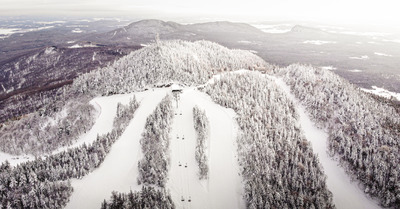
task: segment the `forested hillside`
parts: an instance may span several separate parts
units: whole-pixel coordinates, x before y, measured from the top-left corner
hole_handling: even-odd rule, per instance
[[[363,183],[364,192],[380,199],[382,206],[400,208],[400,157],[400,145],[399,141],[400,133],[400,110],[390,103],[379,101],[328,70],[317,69],[310,66],[292,65],[279,72],[299,100],[306,106],[309,113],[320,126],[326,128],[329,133],[329,153],[333,156],[337,156],[350,175]]]
[[[43,158],[37,158],[36,160],[21,164],[15,167],[11,167],[8,162],[0,164],[0,206],[11,208],[60,208],[65,206],[73,190],[69,182],[70,178],[80,178],[91,172],[101,164],[109,151],[112,145],[121,135],[124,131],[139,105],[134,97],[127,106],[120,105],[119,111],[125,113],[124,115],[118,114],[114,121],[114,126],[112,131],[106,135],[98,136],[97,140],[89,145],[85,145]]]
[[[199,206],[194,195],[202,192],[188,193],[197,188],[204,189],[207,197],[211,188],[212,165],[208,152],[210,141],[209,134],[219,121],[213,113],[223,110],[217,108],[209,112],[197,107],[188,101],[203,93],[194,89],[200,89],[211,97],[205,96],[211,104],[233,109],[237,116],[226,117],[232,132],[239,129],[237,140],[236,134],[225,137],[236,140],[235,148],[226,159],[238,158],[241,178],[243,178],[244,194],[238,191],[235,197],[243,195],[247,208],[335,208],[320,161],[303,132],[296,105],[273,79],[263,73],[270,72],[283,78],[317,124],[329,132],[329,154],[338,159],[349,174],[362,183],[365,193],[378,198],[384,207],[400,208],[400,196],[400,108],[394,103],[383,101],[363,92],[332,72],[302,65],[292,65],[286,68],[275,68],[248,51],[232,50],[208,41],[187,42],[178,40],[168,41],[156,41],[152,44],[133,52],[105,67],[79,76],[71,84],[59,89],[50,99],[44,94],[41,108],[0,125],[0,151],[16,155],[29,154],[36,155],[36,159],[13,167],[7,161],[0,165],[0,208],[60,208],[66,205],[73,191],[69,180],[73,178],[79,179],[98,168],[94,173],[104,167],[108,159],[104,161],[114,142],[120,138],[127,139],[132,133],[121,137],[126,130],[142,133],[131,147],[119,148],[139,156],[129,166],[134,166],[136,172],[133,187],[143,187],[133,189],[128,193],[106,191],[112,198],[103,202],[102,208],[175,208],[170,193],[186,199],[187,205]],[[137,123],[143,132],[127,128],[139,107],[139,101],[152,101],[155,108],[154,93],[163,88],[160,99],[174,88],[168,89],[174,82],[186,90],[178,90],[183,96],[189,88],[185,103],[191,112],[179,118],[176,133],[181,138],[175,150],[185,150],[176,159],[178,169],[186,171],[176,177],[185,188],[185,192],[166,190],[172,164],[170,160],[170,137],[174,115],[172,97],[168,94],[154,110],[144,106],[141,118],[143,123]],[[101,110],[93,102],[99,97],[112,95],[117,98],[126,93],[145,94],[147,100],[132,98],[129,103],[114,103],[112,128],[108,134],[99,135],[93,143],[65,150],[53,155],[50,154],[61,147],[68,147],[90,130],[96,122],[96,116]],[[190,120],[190,127],[194,131],[183,134],[188,123],[186,115]],[[213,149],[214,153],[221,151],[220,146]],[[109,165],[121,159],[117,156]]]
[[[331,192],[327,188],[324,174],[317,157],[313,152],[311,147],[301,131],[298,122],[298,115],[295,111],[292,101],[278,87],[273,80],[267,78],[260,73],[253,72],[240,74],[227,74],[206,87],[205,91],[212,97],[215,102],[223,106],[234,109],[238,116],[237,121],[241,131],[238,141],[239,162],[242,168],[242,174],[245,181],[245,196],[247,208],[334,208]]]
[[[204,41],[189,42],[185,41],[173,40],[175,41],[161,41],[134,52],[122,58],[110,66],[97,71],[86,74],[74,80],[71,90],[75,93],[97,95],[110,95],[120,93],[125,93],[142,90],[146,88],[152,87],[157,84],[165,84],[174,81],[188,85],[198,85],[203,84],[210,79],[213,74],[226,71],[259,67],[263,68],[267,64],[259,57],[247,51],[239,50],[230,50],[212,42]]]

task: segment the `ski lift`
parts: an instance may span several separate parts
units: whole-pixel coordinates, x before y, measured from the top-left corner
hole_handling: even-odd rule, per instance
[[[191,197],[189,196],[188,202],[191,202]]]
[[[185,165],[185,168],[187,168],[187,162]]]
[[[181,200],[182,202],[185,201],[184,197],[182,196],[181,195]]]

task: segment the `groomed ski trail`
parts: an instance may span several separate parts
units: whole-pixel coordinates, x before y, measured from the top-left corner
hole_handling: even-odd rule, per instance
[[[136,111],[133,118],[123,134],[114,144],[100,167],[81,179],[75,179],[71,180],[74,191],[66,207],[67,208],[75,209],[79,208],[92,209],[99,209],[104,199],[108,200],[110,198],[112,191],[125,192],[132,190],[140,190],[141,186],[137,185],[138,167],[138,162],[141,158],[142,153],[139,141],[142,135],[147,117],[152,113],[161,100],[168,93],[167,89],[156,89],[134,94],[138,101],[140,101],[140,106]],[[126,95],[117,95],[109,97],[104,97],[111,100],[115,97],[119,97],[127,99],[131,98],[133,94]],[[103,109],[103,111],[109,111],[116,112],[116,106],[115,109]]]
[[[170,149],[171,153],[170,157],[171,164],[167,186],[171,193],[172,198],[177,208],[202,208],[217,209],[226,208],[233,209],[246,207],[242,197],[243,193],[242,179],[239,175],[239,168],[237,158],[237,154],[236,138],[237,128],[234,118],[235,114],[233,110],[224,108],[216,104],[205,94],[191,88],[186,88],[180,96],[180,100],[178,106],[175,110],[176,114],[172,125]],[[198,177],[199,168],[195,158],[196,135],[194,127],[193,116],[193,107],[196,105],[205,111],[210,123],[210,132],[207,147],[209,171],[209,179],[200,181]]]

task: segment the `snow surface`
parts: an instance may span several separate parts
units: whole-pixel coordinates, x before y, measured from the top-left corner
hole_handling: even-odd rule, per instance
[[[178,208],[227,208],[231,209],[240,208],[245,208],[245,204],[242,198],[244,193],[242,185],[236,152],[236,139],[237,127],[234,119],[235,115],[234,110],[224,108],[216,104],[205,94],[193,89],[185,89],[181,95],[172,128],[170,149],[171,151],[171,165],[167,187],[170,190],[172,198]],[[196,105],[205,111],[210,123],[210,131],[209,140],[207,144],[207,151],[209,170],[209,179],[200,181],[198,177],[199,168],[195,158],[196,135],[193,120],[193,107]],[[190,196],[192,202],[187,202]],[[181,201],[183,196],[184,201]]]
[[[97,45],[93,44],[87,44],[79,45],[81,44],[76,44],[68,47],[69,48],[80,48],[93,47],[97,47]]]
[[[10,35],[19,31],[21,29],[17,28],[0,28],[0,35]]]
[[[245,204],[242,198],[243,194],[242,179],[239,174],[239,169],[236,152],[236,139],[237,127],[234,119],[235,115],[233,110],[224,108],[216,104],[205,94],[191,88],[185,88],[181,96],[172,126],[170,150],[171,164],[167,188],[171,193],[174,202],[178,208],[245,208]],[[114,145],[102,164],[94,171],[81,179],[75,179],[71,180],[74,191],[66,208],[99,208],[102,201],[110,197],[112,191],[125,192],[141,190],[141,185],[137,185],[138,167],[138,162],[142,157],[141,147],[139,143],[147,118],[166,94],[171,91],[171,88],[151,90],[139,93],[135,93],[136,97],[141,103],[132,120],[126,130]],[[210,122],[210,134],[207,149],[209,164],[209,179],[199,181],[198,176],[199,169],[195,157],[196,135],[193,122],[193,107],[196,105],[205,110]],[[101,128],[102,124],[112,120],[116,111],[116,102],[128,102],[133,94],[97,98],[92,102],[107,104],[109,106],[101,106],[101,114],[92,129],[102,129],[104,133],[111,130],[111,124],[106,124]],[[186,198],[184,202],[180,201],[182,196]],[[110,115],[103,115],[103,111]],[[190,195],[191,202],[187,201]],[[187,164],[187,169],[183,166]],[[90,137],[82,137],[85,139]]]
[[[247,44],[252,44],[252,42],[250,41],[245,40],[242,40],[238,41],[238,43]]]
[[[349,57],[349,59],[356,59],[361,60],[365,60],[369,59],[369,56],[365,55],[358,57]]]
[[[282,79],[275,79],[276,83],[282,88],[293,101],[295,101],[297,111],[300,117],[300,124],[304,132],[305,136],[311,143],[313,148],[313,152],[317,154],[327,177],[327,183],[328,189],[333,193],[333,201],[338,209],[373,209],[380,208],[377,202],[367,197],[367,196],[358,185],[356,181],[352,181],[341,166],[327,154],[327,146],[328,134],[323,130],[317,128],[306,113],[305,107],[299,103],[299,102],[291,92],[289,86],[286,85]]]
[[[81,33],[84,31],[79,28],[76,28],[70,32],[75,33]]]
[[[335,70],[338,68],[331,66],[321,66],[320,68],[324,70]]]
[[[273,25],[267,24],[253,24],[251,25],[257,28],[266,33],[275,33],[273,34],[280,33],[285,33],[290,32],[293,26],[294,25],[288,24],[271,24]]]
[[[110,198],[112,191],[125,192],[132,190],[140,190],[141,186],[137,185],[138,167],[138,162],[141,158],[141,147],[139,142],[142,135],[147,117],[152,113],[161,100],[167,93],[167,89],[155,89],[154,91],[150,90],[145,92],[135,93],[137,100],[141,102],[139,107],[136,111],[134,117],[120,138],[116,141],[107,155],[103,163],[95,170],[81,179],[72,179],[71,181],[74,191],[66,208],[83,208],[87,209],[92,208],[100,208],[102,201]],[[107,101],[129,101],[133,94],[128,94],[124,95],[117,95],[101,98]],[[116,113],[116,104],[102,111]],[[112,123],[114,117],[109,117],[108,122]]]
[[[356,69],[353,69],[351,70],[348,71],[351,72],[357,73],[362,72],[362,70]]]
[[[378,56],[392,57],[392,55],[384,53],[378,52],[373,53]]]
[[[385,39],[383,41],[387,42],[400,43],[400,39],[391,40]]]
[[[3,39],[8,37],[13,34],[18,33],[24,33],[29,32],[42,30],[47,29],[54,28],[54,26],[44,26],[46,27],[32,28],[27,29],[15,28],[0,28],[0,39]]]
[[[315,40],[307,40],[302,43],[307,44],[320,45],[329,44],[334,44],[337,42],[331,41]]]
[[[66,150],[70,148],[74,148],[83,145],[84,143],[89,144],[96,140],[98,135],[106,134],[112,130],[113,120],[116,114],[116,110],[118,102],[120,102],[123,104],[128,104],[131,97],[133,97],[133,94],[129,94],[125,95],[117,95],[109,97],[97,97],[89,102],[95,107],[96,113],[95,119],[95,123],[90,130],[86,133],[80,136],[72,145],[59,148],[52,152],[52,154],[56,154]],[[14,166],[24,162],[30,161],[36,158],[32,155],[11,155],[7,153],[0,152],[0,163],[4,163],[7,159],[13,167]],[[64,109],[61,113],[61,115],[66,116],[66,112]],[[54,125],[55,121],[47,121],[52,125]]]
[[[94,106],[97,114],[95,123],[90,130],[86,133],[80,136],[73,145],[59,148],[51,153],[54,154],[64,151],[70,148],[78,147],[84,144],[90,144],[96,140],[98,135],[102,135],[112,131],[113,125],[113,121],[116,115],[116,109],[119,102],[123,104],[128,104],[130,100],[133,96],[133,94],[128,94],[124,95],[116,95],[108,97],[98,97],[91,100],[90,104]]]
[[[392,92],[383,88],[380,88],[376,86],[372,86],[372,89],[368,89],[362,88],[360,89],[366,92],[372,93],[382,97],[389,98],[393,97],[400,101],[400,93]]]

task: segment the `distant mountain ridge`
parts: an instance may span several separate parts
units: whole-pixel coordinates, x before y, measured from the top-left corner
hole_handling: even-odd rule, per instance
[[[101,34],[97,34],[93,37],[87,37],[87,41],[93,41],[93,39],[97,42],[109,44],[122,43],[128,44],[131,43],[145,43],[154,40],[156,34],[159,34],[161,38],[166,39],[199,40],[206,39],[212,39],[212,37],[221,37],[229,39],[235,38],[238,39],[242,39],[246,36],[259,36],[266,35],[262,31],[246,23],[238,23],[223,21],[189,24],[180,24],[175,22],[152,19],[147,19],[131,23],[127,26]]]

